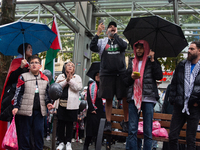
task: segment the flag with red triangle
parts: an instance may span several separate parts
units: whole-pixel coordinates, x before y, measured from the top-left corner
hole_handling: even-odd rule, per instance
[[[55,76],[55,68],[54,70],[55,64],[55,59],[57,56],[57,52],[62,49],[62,45],[61,43],[60,36],[57,24],[56,17],[54,14],[54,18],[52,26],[52,31],[57,35],[52,44],[49,50],[47,51],[45,63],[45,69],[46,69],[50,70],[53,76],[53,80]]]

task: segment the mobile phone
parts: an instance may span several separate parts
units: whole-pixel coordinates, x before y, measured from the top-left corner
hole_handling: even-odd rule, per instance
[[[104,22],[103,19],[100,19],[99,21],[99,25],[100,24]]]

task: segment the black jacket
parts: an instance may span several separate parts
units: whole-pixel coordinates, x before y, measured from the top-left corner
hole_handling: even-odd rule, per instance
[[[157,101],[159,98],[158,91],[157,87],[156,80],[161,80],[163,76],[161,66],[157,60],[156,58],[154,62],[152,62],[148,59],[146,63],[143,78],[143,91],[142,93],[144,97],[155,97]],[[126,76],[124,79],[124,82],[127,87],[128,87],[127,92],[127,101],[128,103],[131,99],[132,100],[133,91],[133,87],[134,81],[131,77],[132,71],[132,60],[134,59],[129,59],[129,63],[127,71]]]
[[[87,97],[88,107],[87,114],[87,118],[86,125],[87,123],[86,130],[86,136],[92,136],[97,137],[99,125],[100,124],[100,120],[101,118],[105,118],[104,106],[102,100],[102,98],[98,97],[98,93],[97,91],[95,106],[97,107],[96,112],[96,114],[95,114],[91,112],[95,110],[95,109],[92,103],[91,97],[90,94],[90,84],[94,81],[90,81],[88,82]],[[98,87],[98,92],[99,90],[99,84],[100,83],[96,82]]]
[[[16,83],[17,85],[18,78],[21,74],[29,71],[29,69],[27,68],[23,68],[23,70],[20,66],[19,68],[12,72],[9,77],[8,80],[7,84],[6,85],[4,94],[2,99],[1,106],[0,120],[5,121],[11,121],[13,117],[12,114],[13,104],[12,106],[11,102],[14,96],[16,88]]]
[[[165,95],[164,102],[163,104],[161,113],[172,114],[173,112],[173,105],[171,105],[169,101],[169,97],[171,86],[171,85],[170,83],[167,87]]]
[[[99,36],[95,35],[90,44],[90,50],[94,52],[98,52],[101,58],[100,67],[100,76],[103,75],[111,75],[124,74],[125,70],[126,70],[125,57],[125,50],[127,47],[127,43],[116,34],[114,34],[114,40],[112,45],[110,41],[107,37],[103,39],[99,39]],[[112,51],[111,49],[110,51],[108,47],[113,47]]]
[[[171,82],[171,88],[170,93],[169,100],[171,104],[183,107],[184,105],[184,100],[185,102],[184,95],[184,88],[185,70],[185,66],[186,60],[182,60],[177,66],[174,73],[173,78]],[[196,77],[194,83],[193,91],[192,92],[188,103],[188,107],[193,106],[195,102],[196,103],[199,105],[200,105],[200,72],[199,72]]]

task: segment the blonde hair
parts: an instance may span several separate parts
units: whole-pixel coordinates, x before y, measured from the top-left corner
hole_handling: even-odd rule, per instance
[[[73,65],[73,69],[74,67],[73,72],[74,75],[75,71],[75,64],[71,61],[69,61],[65,63],[65,70],[66,72],[66,68],[67,64],[72,63]]]

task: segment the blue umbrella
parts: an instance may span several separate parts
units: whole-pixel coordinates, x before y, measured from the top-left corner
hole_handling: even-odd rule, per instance
[[[7,24],[0,26],[0,52],[4,55],[11,56],[15,56],[19,54],[17,50],[18,50],[19,45],[21,45],[23,43],[28,43],[32,45],[33,53],[34,54],[36,54],[40,52],[47,51],[50,47],[56,36],[57,35],[53,32],[51,30],[47,25],[41,23],[29,22],[18,20],[18,21]]]

